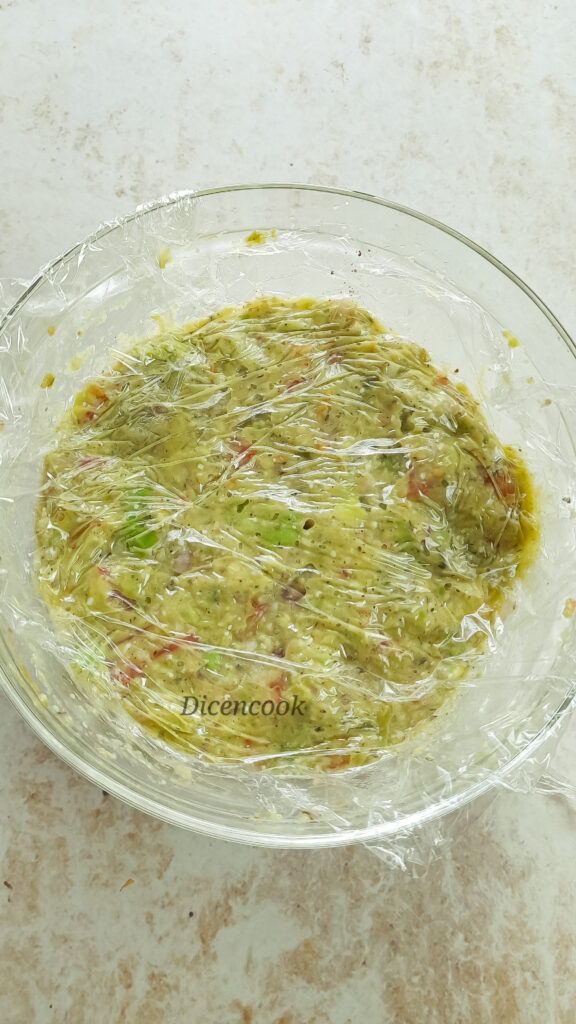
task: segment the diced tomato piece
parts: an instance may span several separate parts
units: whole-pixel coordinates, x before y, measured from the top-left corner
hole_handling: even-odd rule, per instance
[[[281,673],[268,684],[277,701],[280,701],[283,697],[283,693],[286,682],[286,677],[285,673]]]
[[[191,633],[184,637],[170,642],[152,651],[150,658],[155,660],[175,651],[184,644],[189,642],[198,643],[198,638],[195,634]]]
[[[497,470],[492,474],[489,473],[485,475],[485,483],[492,486],[498,498],[506,500],[517,495],[517,487],[515,482],[510,473],[507,469],[502,468]]]
[[[409,499],[416,500],[427,495],[436,488],[443,476],[444,472],[441,467],[426,467],[422,466],[420,474],[417,467],[413,468],[408,475],[407,496]]]
[[[329,758],[327,763],[327,767],[331,770],[336,770],[342,768],[348,767],[350,762],[350,754],[344,755],[334,755]]]
[[[158,659],[166,655],[175,651],[180,646],[178,642],[171,642],[161,647],[156,649],[152,652],[150,656],[152,660]]]
[[[491,486],[499,499],[507,500],[508,498],[516,496],[517,492],[517,487],[515,482],[508,469],[504,468],[500,468],[492,472],[489,471],[484,473],[484,482],[486,486]]]
[[[251,460],[256,455],[256,449],[248,443],[236,438],[232,438],[229,443],[232,450],[235,455],[240,456],[235,461],[237,467],[241,467]]]
[[[145,674],[144,668],[135,662],[131,662],[124,665],[120,664],[113,665],[110,670],[110,675],[111,681],[127,686],[136,676]],[[188,642],[199,642],[195,634],[190,634],[179,639],[166,644],[161,647],[156,649],[151,653],[150,660],[156,660],[177,649],[184,644]],[[115,646],[118,646],[131,640],[140,635],[140,633],[132,633],[121,639]]]
[[[285,390],[288,392],[293,390],[302,384],[306,383],[306,378],[302,377],[293,380],[287,384]]]
[[[110,678],[112,682],[122,684],[120,685],[128,686],[135,677],[142,674],[143,670],[133,662],[126,665],[114,665],[110,671]]]
[[[247,624],[250,628],[255,630],[268,608],[267,604],[259,601],[257,597],[251,597],[251,604],[252,610],[247,617]]]
[[[423,479],[410,472],[408,478],[407,493],[407,497],[412,500],[417,500],[424,496],[428,496],[430,492],[436,485],[437,481],[430,479]]]

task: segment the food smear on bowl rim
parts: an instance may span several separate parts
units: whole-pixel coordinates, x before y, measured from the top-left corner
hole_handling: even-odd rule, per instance
[[[351,300],[265,297],[174,329],[161,319],[157,336],[136,341],[110,369],[83,385],[57,428],[36,511],[38,585],[63,640],[77,651],[72,670],[79,685],[114,696],[133,722],[170,745],[206,760],[286,770],[343,770],[372,761],[433,720],[493,640],[500,607],[533,557],[538,538],[529,476],[517,451],[499,443],[467,388],[433,365],[426,350],[394,334]]]

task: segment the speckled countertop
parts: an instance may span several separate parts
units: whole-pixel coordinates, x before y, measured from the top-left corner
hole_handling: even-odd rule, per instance
[[[532,285],[571,331],[575,330],[574,252],[576,245],[576,75],[573,68],[576,10],[571,0],[530,4],[523,0],[357,0],[213,0],[208,4],[158,4],[145,0],[99,3],[4,0],[0,5],[1,66],[0,117],[4,154],[1,164],[0,276],[27,278],[42,264],[106,220],[169,190],[243,181],[286,180],[345,186],[382,194],[446,221],[497,254]],[[467,826],[421,879],[393,871],[364,849],[311,853],[270,852],[216,842],[179,831],[131,810],[78,777],[40,744],[4,700],[0,720],[1,835],[0,840],[0,1024],[416,1024],[572,1024],[576,1019],[576,811],[572,797],[504,792]],[[576,783],[571,755],[576,728],[572,725],[552,766]]]

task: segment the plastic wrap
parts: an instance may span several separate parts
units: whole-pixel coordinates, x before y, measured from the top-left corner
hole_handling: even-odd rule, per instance
[[[4,322],[1,338],[0,579],[10,693],[51,745],[107,788],[168,819],[227,837],[272,844],[312,846],[363,840],[390,864],[423,866],[442,848],[440,819],[454,809],[461,824],[470,797],[503,785],[532,784],[547,764],[543,750],[573,699],[576,570],[567,554],[574,553],[573,356],[549,374],[536,327],[511,305],[509,319],[497,316],[416,250],[380,246],[333,200],[306,232],[292,210],[272,209],[227,231],[231,210],[211,214],[200,195],[165,202],[102,232],[46,272]]]

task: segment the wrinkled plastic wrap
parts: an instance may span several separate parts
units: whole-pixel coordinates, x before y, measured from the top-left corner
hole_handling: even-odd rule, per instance
[[[423,868],[443,846],[441,818],[453,810],[461,829],[469,799],[502,785],[531,786],[547,765],[546,750],[573,699],[575,570],[574,358],[558,337],[551,358],[554,328],[516,285],[526,309],[497,294],[494,313],[463,287],[457,260],[429,261],[424,242],[399,244],[398,226],[384,245],[375,226],[359,224],[337,194],[292,190],[298,197],[270,193],[270,209],[251,209],[254,196],[182,196],[108,228],[48,270],[6,319],[1,336],[0,580],[10,694],[54,748],[111,790],[168,819],[230,838],[280,845],[318,845],[363,840],[390,864]],[[522,510],[518,501],[527,480],[512,451],[517,450],[533,484]],[[379,333],[360,307],[386,326]]]

